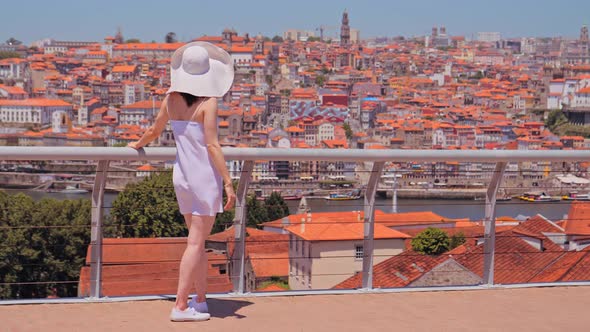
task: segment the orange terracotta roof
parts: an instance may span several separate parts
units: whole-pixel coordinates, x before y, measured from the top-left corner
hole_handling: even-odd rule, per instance
[[[56,99],[32,98],[31,99],[15,100],[10,100],[0,99],[0,106],[19,106],[42,107],[60,107],[58,106],[66,107],[73,105],[62,100]]]
[[[285,276],[289,275],[289,254],[287,250],[283,252],[267,253],[255,253],[253,252],[249,253],[248,257],[252,265],[253,271],[257,278],[262,277]]]
[[[136,66],[134,65],[117,65],[119,66],[114,66],[112,70],[112,73],[120,73],[129,72],[133,72],[136,70]]]
[[[145,101],[141,101],[131,104],[122,106],[121,108],[124,109],[148,109],[154,107],[158,110],[161,106],[162,101],[155,101],[155,103],[154,103],[150,100],[143,100]]]
[[[114,50],[164,50],[173,51],[180,47],[184,45],[184,43],[128,43],[126,44],[121,44],[114,46]]]
[[[590,203],[574,201],[571,205],[566,222],[565,227],[565,233],[569,235],[590,235]]]
[[[138,171],[154,171],[157,169],[149,164],[144,164],[146,165],[143,165],[137,168]]]
[[[356,240],[360,240],[364,238],[364,227],[362,223],[314,223],[313,221],[308,223],[287,227],[286,230],[299,237],[308,241],[335,241]],[[375,224],[374,233],[374,239],[405,239],[410,237],[408,235],[379,224]]]

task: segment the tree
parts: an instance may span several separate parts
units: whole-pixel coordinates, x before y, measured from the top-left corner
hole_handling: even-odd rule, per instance
[[[0,60],[4,59],[13,58],[20,58],[21,56],[19,53],[10,51],[0,51]]]
[[[420,233],[411,241],[412,249],[417,252],[428,255],[438,255],[445,252],[449,249],[450,245],[450,241],[447,233],[437,228],[430,227]]]
[[[484,75],[482,71],[477,71],[477,73],[469,78],[479,80],[485,77],[484,76]]]
[[[155,173],[138,183],[127,185],[124,191],[119,193],[113,204],[107,225],[105,227],[105,236],[116,237],[178,237],[187,236],[187,231],[183,217],[179,211],[172,182],[172,172]]]
[[[557,109],[553,110],[549,113],[545,122],[546,127],[550,129],[552,131],[554,130],[561,125],[568,123],[568,119],[567,118],[561,110]]]
[[[265,207],[262,202],[257,199],[255,195],[249,195],[246,200],[247,216],[247,226],[251,227],[255,227],[264,222],[269,221],[267,211]]]
[[[170,32],[166,34],[165,38],[165,42],[168,43],[176,43],[178,42],[176,34],[174,32]]]
[[[449,250],[451,250],[455,248],[460,246],[466,242],[466,240],[464,235],[462,232],[458,232],[460,233],[455,234],[450,237],[449,248]]]
[[[282,196],[280,192],[272,192],[270,196],[265,199],[264,203],[267,213],[267,220],[272,221],[277,220],[289,215],[289,208]]]
[[[21,45],[22,43],[22,42],[18,40],[13,37],[9,38],[5,43],[8,45],[15,46]]]
[[[348,140],[351,140],[353,137],[353,132],[351,128],[349,123],[345,122],[343,124],[343,128],[345,132],[345,134]]]
[[[272,42],[277,43],[281,43],[285,40],[283,38],[277,35],[276,35],[272,38]]]
[[[130,38],[132,39],[128,39],[124,42],[128,44],[135,43],[141,43],[140,39],[134,38]]]
[[[188,232],[185,225],[184,218],[180,213],[172,182],[172,172],[155,173],[136,184],[130,184],[118,195],[113,204],[109,218],[105,224],[105,237],[178,237],[187,236]],[[233,224],[234,209],[218,214],[211,233],[221,232]],[[223,192],[224,203],[226,201],[225,192]]]
[[[308,37],[307,41],[310,42],[316,42],[321,41],[321,38],[319,37],[309,36],[311,37]]]
[[[316,85],[323,87],[324,84],[326,80],[326,77],[323,75],[317,75],[315,81]]]
[[[80,271],[85,262],[87,246],[90,240],[90,200],[66,200],[60,201],[49,199],[35,201],[29,196],[23,194],[9,195],[0,191],[0,236],[3,240],[0,249],[0,298],[28,298],[45,297],[51,293],[61,297],[77,296],[77,282]]]

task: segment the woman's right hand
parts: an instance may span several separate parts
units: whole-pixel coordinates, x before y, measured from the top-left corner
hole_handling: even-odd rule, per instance
[[[226,203],[223,210],[227,211],[231,209],[235,206],[236,200],[236,196],[233,187],[234,186],[230,183],[224,186],[225,191],[227,199]]]

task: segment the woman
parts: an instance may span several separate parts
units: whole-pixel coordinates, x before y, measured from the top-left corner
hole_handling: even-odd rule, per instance
[[[180,263],[178,287],[175,305],[170,314],[171,321],[195,321],[206,320],[210,317],[205,299],[208,263],[204,245],[207,237],[211,231],[216,214],[233,207],[235,203],[235,195],[231,181],[217,136],[217,98],[225,95],[231,86],[234,75],[231,57],[221,48],[205,42],[192,42],[176,50],[171,59],[171,84],[154,123],[137,142],[130,143],[129,147],[139,149],[150,143],[159,136],[169,120],[174,134],[177,148],[177,154],[173,172],[173,182],[180,211],[183,215],[189,231],[186,248]],[[196,296],[187,304],[186,300],[193,285],[196,289]],[[227,204],[222,209],[222,186],[227,196]]]

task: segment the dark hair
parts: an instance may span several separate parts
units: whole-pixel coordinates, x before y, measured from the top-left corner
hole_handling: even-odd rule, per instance
[[[190,107],[197,102],[200,98],[200,97],[190,94],[182,92],[180,92],[180,94],[183,98],[188,107]]]

